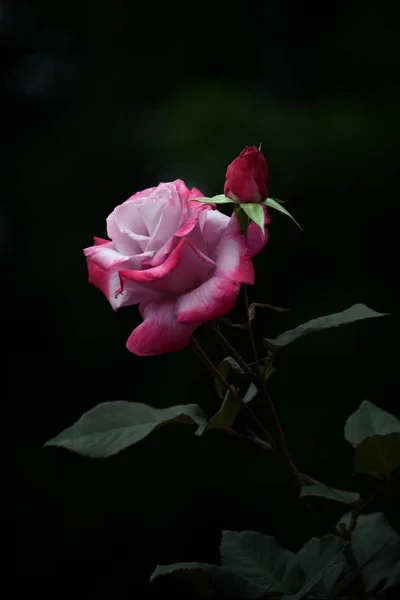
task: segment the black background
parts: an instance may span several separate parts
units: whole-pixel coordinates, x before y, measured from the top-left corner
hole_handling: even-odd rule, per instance
[[[278,536],[285,544],[300,545],[310,536],[279,486],[271,485],[264,454],[218,433],[195,439],[189,426],[160,429],[135,447],[107,461],[88,460],[59,449],[41,449],[42,444],[99,402],[120,399],[145,402],[158,406],[197,401],[211,414],[218,408],[212,382],[189,348],[177,354],[143,359],[128,353],[125,340],[141,319],[134,307],[114,313],[101,293],[89,285],[82,249],[92,243],[92,235],[105,236],[105,217],[135,191],[180,177],[209,196],[222,192],[226,167],[245,145],[262,143],[270,170],[269,195],[280,197],[303,226],[304,234],[278,213],[273,213],[268,246],[255,260],[256,282],[249,299],[291,308],[287,314],[262,313],[256,324],[269,337],[307,320],[360,302],[392,316],[363,322],[299,342],[282,355],[270,387],[287,434],[288,445],[299,468],[330,483],[351,487],[351,450],[341,436],[345,420],[364,398],[398,414],[395,283],[398,276],[397,244],[399,85],[398,7],[382,3],[320,3],[273,1],[250,5],[144,5],[116,0],[109,2],[2,2],[0,6],[3,195],[0,247],[3,268],[3,326],[7,372],[6,408],[11,407],[11,446],[16,460],[17,500],[11,521],[16,573],[51,586],[56,580],[66,585],[85,577],[112,582],[115,594],[144,592],[154,565],[185,560],[216,561],[220,529],[256,529]],[[215,359],[225,356],[202,332],[199,336]]]

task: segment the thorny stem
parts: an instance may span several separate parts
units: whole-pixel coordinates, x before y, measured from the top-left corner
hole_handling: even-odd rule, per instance
[[[239,365],[247,377],[258,389],[263,396],[265,401],[264,407],[267,413],[269,428],[272,438],[275,443],[277,453],[285,466],[291,478],[293,486],[298,495],[303,485],[296,468],[291,460],[289,453],[286,446],[282,429],[276,412],[264,379],[259,372],[255,373],[241,356],[215,325],[210,325],[213,333],[226,348],[230,354]]]
[[[238,399],[242,406],[242,410],[251,421],[255,430],[262,440],[266,441],[268,443],[273,447],[275,447],[275,443],[268,432],[251,409],[244,402],[237,389],[228,383],[228,382],[218,370],[201,347],[193,335],[191,341],[191,345],[194,350],[205,366],[208,368],[215,378],[219,380],[226,390],[230,390]]]

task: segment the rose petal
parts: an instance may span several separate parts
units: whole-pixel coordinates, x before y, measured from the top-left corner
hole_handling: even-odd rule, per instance
[[[158,198],[146,199],[147,201],[142,204],[139,208],[140,215],[147,229],[149,236],[147,240],[147,244],[149,244],[151,237],[156,229],[161,218],[162,214],[166,207],[166,200],[163,198]]]
[[[228,166],[226,173],[226,181],[224,187],[224,194],[228,197],[232,197],[232,194],[242,202],[255,202],[261,199],[256,183],[252,176],[248,170],[247,164],[233,164]]]
[[[94,262],[98,266],[107,271],[112,270],[127,269],[125,268],[139,269],[143,260],[153,257],[152,253],[144,253],[134,256],[126,256],[115,250],[113,242],[107,242],[100,245],[95,245],[84,249],[83,251],[86,258]]]
[[[253,222],[251,222],[248,228],[247,233],[247,243],[249,250],[251,258],[252,257],[258,254],[266,244],[268,241],[269,236],[269,232],[267,226],[270,220],[267,210],[265,206],[263,206],[265,216],[264,237],[259,227]]]
[[[202,234],[207,247],[207,254],[212,257],[214,256],[215,250],[219,243],[228,225],[230,218],[226,215],[217,210],[211,210],[201,215],[201,220],[205,222],[202,227]]]
[[[187,325],[178,323],[174,312],[174,300],[157,300],[159,301],[142,302],[140,305],[140,310],[144,320],[132,333],[129,338],[126,345],[129,351],[140,356],[149,356],[178,351],[188,345],[192,333],[199,323]]]
[[[107,234],[114,242],[116,248],[123,254],[130,256],[143,252],[148,244],[149,238],[148,231],[140,214],[139,208],[130,199],[124,203],[116,207],[114,211],[107,217]]]
[[[156,252],[152,258],[144,260],[142,264],[142,269],[149,269],[161,265],[173,251],[179,243],[179,238],[172,236],[160,250]]]
[[[83,252],[86,258],[92,261],[103,269],[108,270],[116,269],[125,267],[130,264],[130,257],[123,255],[116,250],[115,250],[113,242],[107,242],[100,245],[96,245],[83,249]]]
[[[232,215],[221,239],[215,251],[215,260],[217,267],[215,274],[231,280],[252,285],[254,282],[254,268],[251,259],[246,239],[241,232],[239,223],[234,215]]]
[[[110,243],[110,240],[101,238],[100,237],[94,236],[94,245],[99,245],[106,244]]]
[[[121,294],[117,293],[120,288],[120,279],[117,271],[108,271],[103,269],[92,261],[88,259],[87,262],[89,277],[89,282],[95,287],[102,291],[110,303],[114,311],[123,306],[128,306],[137,303],[138,301],[132,293],[128,292]]]
[[[238,282],[223,278],[224,277],[213,276],[197,288],[179,297],[176,302],[176,311],[178,323],[187,324],[201,322],[206,322],[227,314],[234,308],[241,284]]]
[[[179,228],[181,223],[182,212],[185,213],[182,206],[182,202],[176,189],[173,184],[162,184],[162,189],[160,183],[160,198],[162,193],[162,196],[164,205],[157,224],[145,249],[157,252],[164,245],[166,241],[170,239]]]
[[[216,263],[216,268],[214,275],[197,288],[183,295],[177,300],[176,307],[178,323],[190,323],[200,321],[205,322],[224,315],[234,308],[241,283],[254,284],[254,268],[250,258],[245,238],[240,232],[240,227],[237,219],[232,216],[214,253],[214,259]]]
[[[195,188],[191,190],[189,190],[184,182],[180,179],[177,179],[173,182],[172,182],[176,189],[182,201],[185,202],[191,197],[198,197],[202,196],[201,192]],[[199,196],[191,196],[195,189],[197,193],[198,192],[199,192]]]
[[[127,201],[134,200],[139,201],[144,198],[148,198],[158,187],[159,186],[155,186],[153,187],[147,188],[138,192],[137,192],[129,198],[128,199]]]
[[[129,290],[129,282],[132,281],[142,283],[147,283],[151,289],[161,292],[176,295],[200,285],[210,277],[215,268],[215,263],[196,248],[190,244],[186,238],[183,238],[164,263],[156,267],[145,270],[124,270],[120,271],[120,276],[122,284],[122,288]]]

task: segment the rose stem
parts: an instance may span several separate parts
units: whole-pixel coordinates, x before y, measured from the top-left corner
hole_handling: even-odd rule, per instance
[[[245,326],[249,333],[249,336],[252,354],[255,365],[255,371],[258,376],[262,376],[261,375],[259,368],[258,360],[258,356],[256,347],[254,337],[252,330],[252,325],[250,316],[247,285],[243,283],[243,294],[245,314]]]
[[[210,371],[214,377],[218,379],[225,389],[230,390],[238,399],[242,406],[243,411],[253,423],[253,427],[258,431],[258,435],[264,440],[268,442],[274,448],[275,444],[267,430],[264,427],[252,410],[247,405],[236,389],[228,383],[228,382],[218,370],[201,347],[193,335],[191,338],[191,345],[194,350],[203,363]]]
[[[214,334],[227,349],[231,355],[243,370],[245,374],[255,385],[260,391],[264,397],[265,401],[265,407],[268,416],[268,420],[273,440],[274,438],[276,450],[281,459],[282,463],[285,465],[290,476],[294,487],[297,493],[299,493],[303,485],[296,468],[291,460],[289,453],[286,446],[282,429],[276,412],[264,379],[259,372],[255,373],[250,369],[245,361],[215,325],[210,325]],[[253,337],[251,330],[249,334]],[[248,304],[246,308],[248,314]]]

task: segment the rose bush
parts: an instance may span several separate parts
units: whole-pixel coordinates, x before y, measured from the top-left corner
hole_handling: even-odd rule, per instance
[[[238,202],[245,202],[253,203],[258,202],[267,198],[268,168],[264,157],[261,151],[255,146],[247,146],[240,154],[228,167],[226,173],[226,179],[224,187],[224,195]]]
[[[229,217],[215,210],[213,206],[190,200],[204,196],[197,188],[189,190],[181,179],[136,193],[112,212],[107,219],[107,233],[110,240],[94,238],[94,246],[84,249],[89,272],[89,281],[104,293],[114,310],[124,306],[138,304],[143,321],[131,334],[127,343],[128,350],[140,356],[160,354],[179,350],[188,344],[193,331],[201,324],[226,314],[233,308],[242,283],[254,284],[254,272],[251,257],[258,253],[267,241],[268,234],[266,229],[264,239],[259,228],[254,223],[250,225],[246,241],[235,216]],[[266,212],[265,223],[270,221]]]

